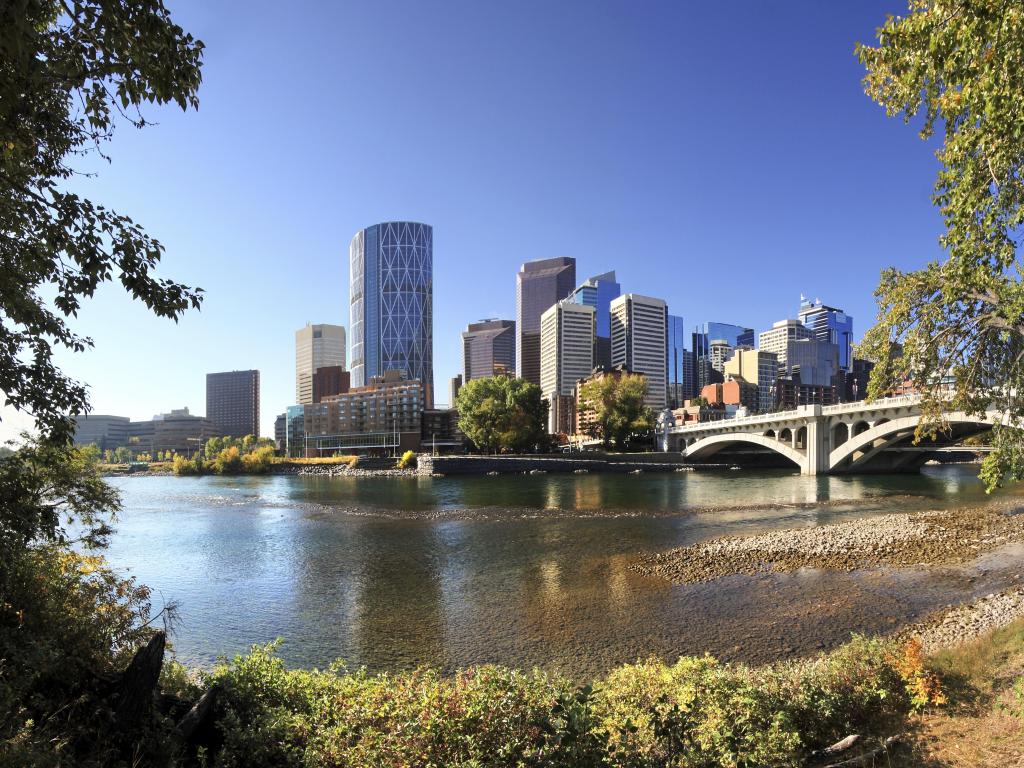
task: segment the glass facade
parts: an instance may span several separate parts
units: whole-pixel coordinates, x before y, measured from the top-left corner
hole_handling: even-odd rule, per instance
[[[432,226],[409,222],[386,222],[369,227],[357,233],[350,244],[350,331],[352,340],[351,383],[353,387],[364,387],[372,377],[382,375],[389,370],[402,371],[408,378],[422,381],[428,400],[432,401],[433,384],[432,341]]]
[[[667,342],[668,376],[668,404],[671,409],[682,407],[683,401],[692,397],[692,381],[693,371],[692,362],[685,344],[685,332],[683,316],[668,315]]]
[[[594,307],[596,311],[596,325],[594,351],[594,366],[608,368],[611,364],[610,340],[611,332],[610,307],[612,301],[621,295],[621,287],[616,279],[615,272],[611,271],[588,279],[575,289],[569,297],[575,303]]]
[[[848,372],[852,370],[853,318],[840,309],[824,305],[819,301],[811,302],[803,299],[800,306],[799,317],[800,321],[813,332],[815,339],[837,345],[840,368]]]
[[[753,348],[755,343],[754,329],[731,324],[715,322],[707,322],[697,327],[692,334],[692,347],[694,371],[694,393],[698,394],[703,387],[709,384],[723,381],[721,373],[712,366],[711,347],[713,341],[723,341],[734,349],[739,348]]]

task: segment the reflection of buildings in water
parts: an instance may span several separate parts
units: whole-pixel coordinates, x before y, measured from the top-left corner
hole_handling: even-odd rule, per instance
[[[559,562],[555,560],[547,560],[539,564],[540,585],[539,594],[548,600],[560,600],[562,596],[561,575]]]
[[[630,559],[622,555],[617,555],[609,558],[607,562],[607,577],[606,581],[607,593],[611,607],[618,611],[628,610],[633,603],[629,586],[629,569]]]
[[[601,475],[578,475],[573,477],[574,509],[579,510],[598,510],[603,508],[604,504],[603,487]]]
[[[354,649],[358,660],[372,669],[410,668],[424,664],[443,667],[448,665],[443,601],[442,574],[445,563],[445,548],[437,539],[436,526],[431,525],[398,526],[383,537],[378,530],[370,546],[354,548],[359,557],[356,606],[352,616]]]

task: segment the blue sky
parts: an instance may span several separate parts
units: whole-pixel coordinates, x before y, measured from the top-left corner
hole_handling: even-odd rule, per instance
[[[940,218],[929,200],[937,164],[931,147],[863,95],[854,43],[868,40],[888,13],[905,13],[905,0],[830,2],[645,3],[297,2],[210,3],[203,0],[170,0],[175,20],[207,44],[199,112],[147,109],[153,128],[119,130],[97,178],[77,183],[80,190],[136,219],[167,246],[163,275],[206,289],[206,302],[178,324],[150,317],[115,285],[106,287],[82,310],[76,326],[97,342],[92,352],[58,357],[65,370],[91,385],[93,411],[142,418],[177,407],[205,412],[205,372],[249,368],[261,370],[263,433],[294,398],[294,331],[309,321],[348,324],[348,244],[356,229],[384,220],[414,219],[434,226],[434,346],[436,390],[446,400],[447,378],[461,370],[460,331],[481,317],[515,317],[515,273],[523,260],[574,255],[579,278],[615,268],[624,290],[663,297],[689,327],[706,320],[742,323],[760,329],[795,313],[801,292],[852,313],[858,339],[874,317],[873,291],[883,267],[914,268],[939,255]]]

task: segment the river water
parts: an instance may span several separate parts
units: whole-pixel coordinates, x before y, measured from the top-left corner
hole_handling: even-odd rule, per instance
[[[633,475],[546,475],[454,478],[198,477],[128,477],[115,479],[125,502],[107,556],[114,567],[152,587],[155,607],[173,599],[181,609],[172,640],[178,659],[202,666],[281,636],[281,655],[290,665],[322,667],[337,659],[376,671],[431,665],[447,671],[479,663],[543,667],[579,677],[597,675],[615,665],[654,655],[667,659],[708,651],[722,658],[760,662],[838,645],[853,631],[882,632],[937,608],[1001,589],[1017,578],[1024,562],[1015,555],[992,556],[969,566],[883,570],[842,574],[805,570],[793,574],[727,577],[708,584],[674,585],[629,570],[636,556],[717,536],[816,525],[891,512],[979,505],[986,500],[973,466],[928,467],[921,475],[809,478],[787,472],[705,472]]]

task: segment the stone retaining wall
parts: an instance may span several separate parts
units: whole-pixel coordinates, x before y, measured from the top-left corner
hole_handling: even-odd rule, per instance
[[[441,456],[419,455],[418,460],[418,473],[426,475],[436,474],[451,475],[478,475],[493,472],[518,474],[535,471],[571,473],[581,469],[590,472],[672,471],[686,464],[681,456],[661,453],[648,454],[598,455],[585,458],[566,455],[510,456]],[[706,469],[716,465],[701,465]]]

